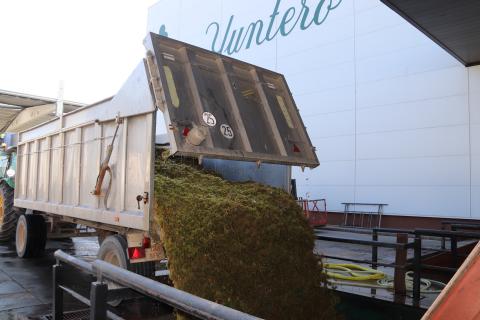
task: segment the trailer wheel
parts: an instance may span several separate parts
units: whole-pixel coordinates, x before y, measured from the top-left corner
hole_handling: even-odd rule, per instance
[[[44,253],[47,236],[47,230],[45,220],[41,215],[35,214],[21,214],[17,222],[15,242],[17,255],[21,258],[25,258],[38,257]]]
[[[16,224],[18,217],[17,213],[13,206],[14,190],[8,185],[7,185],[3,180],[0,184],[0,242],[8,242],[13,239],[15,231]]]
[[[116,266],[126,269],[130,269],[130,263],[127,254],[127,243],[125,238],[119,235],[113,235],[107,237],[102,241],[97,257],[101,260],[105,261]],[[115,283],[108,281],[108,288],[111,289],[120,288],[121,286]],[[118,299],[119,300],[109,301],[110,305],[115,307],[121,304],[122,300]]]
[[[96,231],[97,233],[97,239],[100,247],[106,238],[115,234],[114,232],[97,229]]]

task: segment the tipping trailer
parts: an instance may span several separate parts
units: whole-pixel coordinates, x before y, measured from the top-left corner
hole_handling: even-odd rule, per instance
[[[242,169],[251,171],[248,176],[255,176],[255,169],[270,165],[286,168],[291,166],[316,167],[319,163],[284,77],[280,74],[174,40],[150,33],[144,42],[148,53],[115,96],[92,105],[81,108],[18,134],[16,183],[14,205],[26,212],[18,219],[15,241],[19,257],[35,256],[44,247],[44,219],[81,224],[95,228],[102,239],[98,258],[141,273],[151,273],[152,262],[165,258],[161,240],[152,237],[154,160],[156,145],[163,133],[171,155],[197,158],[201,162],[227,160],[248,161],[256,164]]]

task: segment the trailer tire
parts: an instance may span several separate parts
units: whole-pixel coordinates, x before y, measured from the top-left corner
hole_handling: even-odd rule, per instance
[[[44,253],[47,237],[47,227],[43,216],[36,214],[22,214],[18,219],[17,224],[15,242],[17,255],[21,258],[26,258],[39,257]]]
[[[105,261],[125,269],[129,269],[130,263],[127,254],[127,243],[125,238],[120,235],[112,235],[107,237],[103,240],[97,255],[98,259]]]
[[[103,230],[98,229],[96,230],[97,234],[97,238],[99,246],[101,247],[102,244],[107,237],[115,234],[114,232]]]
[[[129,270],[130,268],[130,263],[127,254],[127,242],[125,238],[120,235],[112,235],[107,237],[102,241],[101,245],[97,255],[98,259],[102,260],[119,267]],[[122,303],[123,299],[117,299],[119,300],[109,301],[109,304],[114,307],[118,306]],[[108,281],[108,288],[111,289],[120,288],[121,286],[115,283]]]
[[[0,242],[3,243],[11,241],[13,238],[15,233],[16,223],[18,218],[18,214],[13,205],[14,193],[14,189],[9,186],[8,184],[1,180],[0,185]]]

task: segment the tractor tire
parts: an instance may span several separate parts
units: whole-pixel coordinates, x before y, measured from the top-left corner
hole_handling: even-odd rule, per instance
[[[18,219],[17,224],[15,242],[17,255],[21,258],[29,258],[38,257],[44,254],[47,237],[47,227],[43,216],[36,214],[22,214]]]
[[[16,224],[18,219],[18,212],[14,209],[13,205],[14,195],[14,191],[9,185],[2,181],[0,184],[0,242],[3,243],[8,242],[12,240],[15,233]]]

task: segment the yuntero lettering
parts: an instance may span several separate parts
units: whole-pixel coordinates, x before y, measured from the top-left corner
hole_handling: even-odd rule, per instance
[[[251,23],[246,27],[242,27],[232,30],[234,22],[235,16],[231,15],[222,40],[220,40],[220,24],[217,22],[213,22],[207,27],[206,34],[214,33],[211,50],[220,53],[231,55],[238,52],[243,49],[248,49],[254,45],[259,45],[272,40],[278,35],[287,36],[297,27],[304,31],[314,25],[320,25],[325,22],[331,11],[337,8],[343,0],[317,0],[316,7],[307,5],[307,0],[300,0],[300,8],[292,7],[288,8],[283,14],[281,20],[277,20],[281,15],[279,11],[281,0],[277,0],[273,12],[270,16],[268,24],[260,19]],[[276,22],[278,22],[278,27],[274,27]]]

